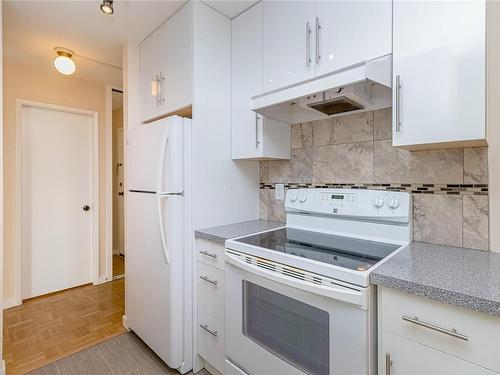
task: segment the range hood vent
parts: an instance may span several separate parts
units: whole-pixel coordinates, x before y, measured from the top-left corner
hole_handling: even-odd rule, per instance
[[[323,119],[353,113],[390,107],[391,101],[392,55],[387,55],[380,58],[364,62],[313,80],[272,92],[253,97],[251,101],[251,109],[271,119],[292,124]]]
[[[344,96],[342,96],[329,100],[324,100],[324,101],[308,105],[309,107],[314,109],[327,115],[328,116],[362,109],[364,108],[360,104],[355,102]]]

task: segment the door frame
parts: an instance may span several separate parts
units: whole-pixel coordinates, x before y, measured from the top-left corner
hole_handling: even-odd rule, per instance
[[[92,282],[94,285],[98,284],[99,278],[99,189],[99,150],[98,127],[98,113],[94,111],[52,104],[17,98],[16,101],[16,187],[15,210],[17,215],[16,222],[16,236],[17,240],[16,253],[16,267],[15,306],[22,304],[22,220],[23,219],[22,208],[22,107],[31,107],[58,111],[91,116],[93,125],[92,128],[92,160],[90,160],[92,173],[92,185],[91,198],[93,206],[91,220],[91,264]]]
[[[113,189],[113,135],[112,114],[113,110],[112,101],[112,95],[113,91],[118,91],[122,93],[123,101],[125,94],[123,88],[116,86],[106,85],[105,90],[105,142],[106,146],[105,165],[105,171],[106,190],[105,195],[106,199],[105,210],[105,245],[104,249],[105,257],[105,267],[104,274],[101,278],[100,283],[111,281],[113,280],[112,261],[113,263],[113,198],[114,194]],[[124,123],[125,121],[125,112],[124,114]]]

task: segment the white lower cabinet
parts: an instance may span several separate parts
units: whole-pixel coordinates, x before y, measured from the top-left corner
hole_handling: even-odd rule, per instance
[[[482,375],[494,375],[494,372],[429,347],[388,332],[383,332],[383,350],[382,369],[378,375]],[[388,360],[392,362],[389,369],[386,368],[386,354]]]
[[[197,250],[198,254],[197,271],[197,343],[198,355],[202,358],[218,371],[224,373],[225,350],[224,349],[224,275],[223,264],[224,247],[209,241],[201,240],[197,240]]]
[[[379,313],[378,317],[379,331],[379,375],[479,375],[500,373],[500,357],[497,353],[500,346],[500,336],[491,333],[500,331],[500,318],[416,296],[386,288],[378,288]]]

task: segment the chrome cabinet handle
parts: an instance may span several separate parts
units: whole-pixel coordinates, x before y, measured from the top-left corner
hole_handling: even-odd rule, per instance
[[[156,75],[156,105],[159,106],[161,102],[161,82],[160,75],[158,72]]]
[[[396,75],[395,79],[396,99],[396,109],[395,107],[396,113],[396,132],[400,132],[401,128],[401,100],[400,96],[401,88],[400,75]]]
[[[209,329],[208,325],[204,324],[206,325],[200,324],[200,328],[201,328],[210,334],[215,337],[217,337],[218,333],[217,331],[212,331],[214,330]]]
[[[215,286],[219,285],[217,280],[212,280],[207,277],[209,276],[200,276],[200,280],[201,279]]]
[[[164,103],[166,100],[163,95],[162,83],[164,83],[166,79],[166,77],[160,71],[159,76],[160,83],[159,81],[160,92],[159,90],[160,96],[160,105]]]
[[[260,143],[258,135],[258,125],[260,118],[258,114],[256,112],[255,125],[255,147],[258,148]]]
[[[321,58],[320,49],[320,33],[321,27],[319,19],[319,17],[316,17],[315,23],[316,35],[316,64],[319,64]]]
[[[199,251],[200,254],[216,259],[217,258],[217,254],[210,253],[207,251]]]
[[[462,334],[457,332],[458,331],[454,328],[450,329],[443,328],[427,322],[421,320],[417,317],[411,317],[403,315],[402,320],[433,330],[465,341],[468,341],[468,336]]]
[[[386,372],[385,370],[386,375],[391,375],[391,370],[392,362],[391,358],[390,353],[386,353],[385,358],[385,364]]]
[[[306,45],[305,52],[305,59],[306,67],[310,67],[311,62],[310,45],[310,40],[311,30],[309,22],[306,22],[305,31],[305,41]]]
[[[163,76],[162,72],[159,72],[156,76],[156,82],[157,88],[156,97],[156,101],[157,107],[165,102],[165,99],[162,94],[163,93],[162,86],[162,82],[164,82],[166,78]]]

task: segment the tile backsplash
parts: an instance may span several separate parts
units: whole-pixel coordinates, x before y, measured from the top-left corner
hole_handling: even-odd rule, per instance
[[[362,188],[411,191],[413,198],[413,240],[485,250],[488,250],[488,198],[487,147],[461,148],[412,152],[392,147],[391,109],[384,109],[331,119],[292,125],[291,144],[291,161],[261,161],[260,217],[264,219],[285,221],[285,212],[282,200],[275,200],[274,183],[284,183],[286,188],[299,187],[317,187]]]

